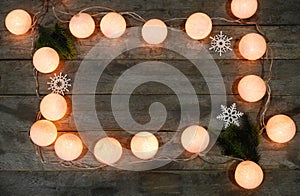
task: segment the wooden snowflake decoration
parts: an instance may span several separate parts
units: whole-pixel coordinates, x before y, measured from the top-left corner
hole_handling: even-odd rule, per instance
[[[214,52],[219,53],[220,56],[222,56],[222,54],[227,52],[228,51],[232,51],[231,47],[230,49],[232,37],[229,37],[226,35],[222,33],[224,32],[220,31],[221,32],[213,37],[210,37],[211,40],[212,38],[211,44],[211,48],[210,46],[209,50],[213,50]]]

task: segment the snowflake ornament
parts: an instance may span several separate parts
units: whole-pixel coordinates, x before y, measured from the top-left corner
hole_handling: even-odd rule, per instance
[[[233,50],[230,48],[231,44],[232,37],[229,37],[226,35],[222,33],[224,32],[220,31],[221,32],[213,37],[210,37],[211,40],[212,38],[211,44],[211,48],[210,46],[209,50],[213,50],[215,52],[219,53],[220,56],[222,56],[222,54],[227,52],[228,50],[231,51]]]
[[[243,113],[238,111],[236,108],[236,103],[234,103],[229,107],[227,107],[223,105],[221,105],[221,108],[222,114],[218,115],[217,118],[219,120],[221,120],[225,122],[225,126],[224,124],[225,129],[229,127],[232,124],[236,124],[234,125],[240,126],[239,119],[243,114]]]
[[[64,92],[69,91],[68,88],[69,87],[72,85],[68,83],[72,80],[67,78],[67,74],[65,75],[64,75],[61,73],[58,75],[57,76],[55,72],[54,77],[50,77],[50,82],[47,82],[47,83],[50,87],[49,86],[48,90],[52,90],[53,93],[56,93],[64,95]]]

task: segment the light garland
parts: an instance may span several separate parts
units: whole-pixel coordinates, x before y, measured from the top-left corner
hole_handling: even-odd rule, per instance
[[[65,21],[58,18],[54,6],[52,10],[55,16],[60,22],[69,22],[69,28],[72,34],[78,38],[86,38],[92,35],[95,29],[95,22],[91,15],[83,13],[90,9],[103,9],[110,12],[97,13],[105,15],[100,22],[100,28],[102,33],[109,38],[117,38],[123,35],[126,29],[126,23],[122,15],[128,15],[139,21],[144,22],[141,34],[144,40],[149,44],[160,44],[167,38],[168,30],[166,24],[162,21],[158,19],[152,19],[147,21],[140,16],[133,12],[127,12],[117,13],[113,9],[100,6],[87,8],[74,15],[70,21]],[[269,76],[266,81],[260,80],[261,88],[255,83],[251,84],[242,79],[238,88],[241,97],[245,100],[251,102],[260,100],[267,92],[267,99],[261,117],[262,131],[265,127],[269,137],[276,142],[280,143],[289,141],[295,135],[296,129],[293,120],[286,116],[282,115],[278,115],[271,118],[266,126],[264,122],[265,118],[265,114],[269,106],[271,93],[269,83],[271,79],[271,71],[273,63],[273,58],[271,58]],[[67,111],[67,103],[63,96],[52,93],[43,98],[40,104],[40,112],[36,121],[32,126],[30,130],[30,137],[34,144],[41,146],[47,146],[54,142],[57,136],[57,131],[55,125],[50,121],[55,121],[64,117]],[[243,24],[255,24],[259,33],[263,34],[261,28],[255,23],[245,23],[239,19],[234,21],[222,18],[211,18],[207,15],[203,13],[194,13],[186,19],[185,28],[187,34],[191,39],[200,40],[206,38],[210,33],[212,29],[212,20],[221,20]],[[242,56],[249,60],[256,60],[260,58],[265,54],[267,58],[269,51],[273,55],[272,51],[267,44],[265,39],[261,34],[252,33],[244,36],[240,41],[239,46],[239,50]],[[196,154],[197,156],[192,156],[190,160],[198,156],[209,144],[209,136],[207,131],[201,126],[195,125],[187,128],[182,134],[181,141],[184,148],[188,151]],[[142,160],[155,159],[154,157],[158,151],[159,143],[156,137],[152,134],[148,132],[139,132],[131,139],[131,149],[133,154]],[[35,27],[45,12],[34,15],[32,25],[32,20],[29,14],[22,10],[13,10],[6,17],[5,24],[8,30],[12,33],[18,35],[26,33],[32,26],[32,33],[36,31]],[[260,185],[263,179],[263,173],[260,167],[252,161],[242,161],[236,169],[235,175],[236,182],[242,187],[248,189],[253,189]],[[55,144],[55,151],[58,157],[66,161],[71,161],[77,159],[81,154],[83,149],[83,145],[79,137],[73,134],[64,134],[57,138]],[[100,162],[108,165],[112,165],[119,161],[122,155],[122,147],[118,140],[111,138],[102,138],[96,144],[94,148],[94,154],[96,159]],[[45,47],[36,51],[33,56],[33,64],[36,70],[34,75],[36,80],[36,93],[39,98],[38,83],[38,71],[42,73],[51,73],[58,67],[59,61],[59,57],[55,50]],[[255,14],[257,7],[257,0],[233,0],[231,4],[232,13],[237,17],[241,19],[248,18]],[[82,168],[91,168],[90,166],[73,164],[72,162],[61,162],[65,166],[76,166]],[[45,10],[48,1],[45,1],[43,10]],[[32,40],[34,49],[35,36],[34,34]],[[241,160],[233,157],[228,157],[234,160]],[[41,120],[41,115],[48,120]],[[108,154],[108,147],[113,157]],[[259,92],[257,96],[253,97],[255,92]],[[59,11],[60,13],[67,14],[67,13]],[[177,20],[177,18],[168,20]],[[41,160],[43,159],[40,152]],[[248,88],[250,84],[252,88]]]

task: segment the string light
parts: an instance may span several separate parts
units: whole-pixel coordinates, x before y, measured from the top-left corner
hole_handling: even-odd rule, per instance
[[[285,143],[289,141],[295,136],[296,132],[296,126],[293,120],[289,117],[285,115],[281,114],[271,117],[268,121],[266,127],[266,132],[269,138],[273,141],[279,143]]]
[[[130,144],[132,153],[137,157],[141,159],[149,159],[154,157],[158,150],[159,144],[157,139],[152,133],[148,132],[139,132],[133,137]]]
[[[94,148],[94,153],[95,157],[98,161],[106,164],[111,165],[115,163],[121,158],[122,154],[122,147],[119,141],[114,138],[108,137],[107,137],[99,140],[96,144]]]
[[[205,150],[207,147],[209,143],[209,135],[207,131],[202,127],[197,125],[193,125],[191,126],[190,126],[184,130],[181,136],[181,143],[186,150],[192,153],[199,153]]]
[[[47,95],[42,99],[42,100],[40,104],[40,110],[42,115],[47,119],[53,121],[59,120],[59,119],[63,118],[67,111],[67,103],[64,97],[58,94],[52,93]]]
[[[243,57],[249,60],[256,60],[260,58],[265,54],[267,46],[264,37],[256,33],[249,33],[242,37],[239,44],[239,50],[240,52]]]
[[[35,52],[33,56],[33,64],[36,69],[37,70],[42,73],[50,73],[54,71],[58,67],[59,63],[59,56],[57,52],[53,49],[49,47],[42,47]]]
[[[236,18],[244,19],[249,18],[255,14],[257,10],[258,4],[257,0],[232,0],[231,5],[231,10],[234,16],[238,17]]]
[[[32,23],[31,15],[30,17],[29,13],[24,10],[20,9],[15,9],[17,10],[13,10],[6,16],[5,21],[5,25],[8,30],[9,31],[13,34],[17,35],[21,35],[24,34],[30,30]]]
[[[95,23],[93,19],[89,14],[85,13],[81,13],[74,15],[71,19],[69,25],[70,32],[76,37],[79,38],[86,38],[92,35],[95,29]]]
[[[34,144],[38,145],[39,146],[47,146],[53,143],[55,140],[57,136],[57,130],[55,125],[51,122],[47,120],[38,120],[31,126],[30,131],[30,137]]]
[[[188,17],[188,18],[185,24],[185,28],[187,35],[193,39],[198,40],[206,38],[210,33],[212,29],[212,22],[209,16],[204,13],[195,13]]]
[[[111,38],[117,38],[123,35],[126,29],[126,22],[124,18],[121,14],[115,12],[111,12],[107,14],[101,19],[100,26],[101,31],[106,37]]]
[[[145,41],[149,44],[159,44],[163,42],[166,39],[168,31],[167,28],[166,24],[162,21],[158,19],[152,19],[150,20],[149,20],[143,25],[142,30],[142,36]]]
[[[63,136],[58,137],[57,141],[55,143],[55,147],[54,145],[55,151],[55,152],[59,158],[67,161],[71,161],[77,159],[80,155],[81,154],[83,149],[83,145],[79,137],[73,134],[69,133],[65,134],[61,135]]]
[[[258,76],[254,75],[249,75],[245,76],[239,81],[238,86],[238,91],[241,98],[248,102],[256,102],[262,99],[266,93],[267,87],[266,89],[266,85],[263,79]]]

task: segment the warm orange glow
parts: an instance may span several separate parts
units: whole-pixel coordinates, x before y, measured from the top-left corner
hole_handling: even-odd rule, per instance
[[[67,109],[67,103],[64,97],[58,94],[50,93],[52,94],[49,94],[43,98],[40,104],[40,111],[43,116],[44,117],[49,120],[54,121],[61,119],[66,113]]]
[[[251,161],[242,161],[244,162],[239,163],[235,171],[235,179],[237,183],[237,184],[246,189],[253,189],[257,187],[262,183],[264,175],[262,170],[260,166],[257,164]]]
[[[260,58],[265,54],[266,50],[266,42],[263,36],[260,35],[256,33],[249,33],[242,37],[239,44],[239,50],[242,56],[247,59],[250,60],[256,60]]]
[[[34,143],[39,146],[47,146],[53,143],[55,140],[57,136],[57,130],[55,125],[51,122],[47,120],[38,120],[40,121],[36,121],[31,127],[30,132],[30,137],[33,142]]]
[[[13,10],[6,16],[5,21],[5,25],[8,30],[12,33],[16,35],[21,35],[26,33],[31,28],[32,22],[31,16],[24,10],[18,9],[14,10]]]
[[[52,72],[58,67],[59,63],[59,56],[57,52],[53,49],[49,47],[42,47],[35,52],[33,58],[33,64],[34,66],[39,72],[44,73],[50,73]]]
[[[122,147],[119,141],[115,139],[110,137],[106,137],[99,140],[96,144],[94,148],[94,154],[96,158],[98,161],[106,164],[111,165],[115,163],[121,158],[122,152]]]
[[[185,24],[185,28],[187,35],[193,39],[198,40],[203,39],[209,35],[212,29],[212,22],[209,16],[203,13],[194,13],[188,18]]]
[[[133,154],[137,157],[141,159],[149,159],[154,157],[158,150],[159,144],[157,139],[152,133],[146,132],[139,132],[132,138],[131,143],[131,150]]]
[[[77,136],[73,134],[68,133],[60,136],[55,143],[55,152],[59,158],[64,160],[66,161],[70,161],[74,160],[78,158],[82,152],[83,148],[83,145],[81,139]]]
[[[279,143],[285,143],[289,141],[295,136],[296,132],[296,126],[293,120],[289,117],[285,115],[279,114],[280,115],[276,115],[269,119],[266,126],[266,131],[269,138],[273,141]]]
[[[79,38],[86,38],[93,34],[93,33],[95,29],[95,23],[93,19],[89,14],[85,13],[81,13],[74,15],[71,19],[69,25],[70,32],[76,37]]]
[[[258,76],[254,75],[247,75],[241,79],[238,85],[238,91],[241,98],[248,102],[256,102],[262,99],[264,96],[266,92],[266,86],[264,80]]]
[[[106,37],[111,38],[117,38],[123,35],[126,29],[126,22],[123,16],[118,13],[112,12],[111,12],[107,14],[101,19],[100,26],[101,31]]]
[[[164,22],[158,19],[153,19],[149,20],[143,25],[142,30],[142,36],[145,41],[149,44],[159,44],[163,42],[166,39],[168,31],[167,27]]]
[[[207,147],[209,143],[209,135],[207,131],[202,127],[197,125],[192,125],[194,126],[190,126],[184,130],[181,136],[181,142],[184,148],[188,151],[192,153],[199,153],[205,150]]]
[[[244,19],[249,18],[254,15],[257,10],[258,4],[257,0],[232,0],[231,5],[231,10],[234,16],[238,17],[236,18]]]

